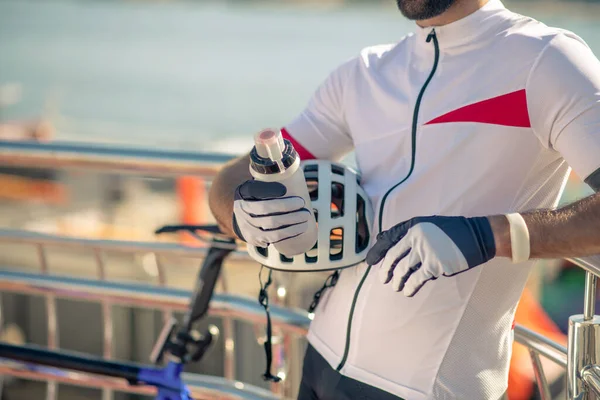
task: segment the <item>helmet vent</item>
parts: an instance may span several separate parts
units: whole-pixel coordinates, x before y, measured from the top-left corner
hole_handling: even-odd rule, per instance
[[[339,165],[332,164],[331,166],[331,170],[333,174],[344,176],[345,172],[345,169]]]
[[[266,248],[261,247],[257,247],[256,250],[260,255],[266,258],[268,257],[268,248],[264,247]]]
[[[337,260],[341,260],[343,257],[344,229],[340,227],[341,228],[335,228],[330,231],[330,252],[329,257],[331,261]]]
[[[332,182],[331,187],[331,219],[339,218],[344,216],[344,184],[337,182]]]
[[[304,168],[305,179],[307,184],[311,202],[312,201],[317,201],[319,192],[318,177],[318,167],[317,163],[312,165],[305,165]]]
[[[366,218],[366,205],[364,200],[361,196],[357,195],[356,228],[356,242],[355,251],[359,253],[367,249],[370,240],[369,227],[365,224]]]
[[[318,240],[317,242],[313,248],[306,253],[304,254],[306,263],[308,264],[312,264],[317,263],[318,259]]]
[[[282,254],[280,254],[280,261],[283,263],[292,263],[293,261],[293,259],[287,257]]]

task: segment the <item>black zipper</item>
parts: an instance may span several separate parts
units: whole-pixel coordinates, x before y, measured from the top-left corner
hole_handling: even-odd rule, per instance
[[[426,40],[427,43],[433,41],[435,54],[433,67],[428,77],[422,87],[416,100],[413,116],[412,127],[412,144],[411,163],[409,171],[406,177],[390,188],[385,194],[382,199],[378,217],[379,232],[382,232],[382,223],[384,206],[387,199],[391,192],[408,179],[414,171],[416,154],[416,138],[418,123],[418,119],[421,102],[425,91],[433,77],[437,69],[439,60],[439,45],[435,29],[432,29]],[[346,336],[346,340],[344,352],[342,359],[336,370],[340,371],[346,363],[350,346],[350,338],[353,316],[358,297],[364,283],[373,266],[368,266],[355,292],[351,306],[347,328]]]

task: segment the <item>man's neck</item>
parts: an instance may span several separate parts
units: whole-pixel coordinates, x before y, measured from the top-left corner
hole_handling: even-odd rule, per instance
[[[441,26],[446,25],[459,20],[475,12],[485,5],[489,0],[457,0],[449,9],[440,15],[426,20],[420,20],[416,22],[420,27]]]

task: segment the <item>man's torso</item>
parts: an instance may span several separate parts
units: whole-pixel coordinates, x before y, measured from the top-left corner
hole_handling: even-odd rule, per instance
[[[498,1],[491,1],[482,10],[456,23],[462,25],[436,28],[439,50],[437,66],[425,90],[424,86],[434,68],[436,54],[434,41],[426,42],[430,29],[408,37],[395,46],[380,46],[364,50],[357,62],[347,65],[348,87],[343,101],[346,121],[355,147],[357,163],[363,176],[363,186],[371,198],[376,212],[375,234],[379,231],[378,220],[382,199],[388,190],[409,175],[414,150],[414,167],[408,179],[389,194],[383,208],[383,230],[409,218],[422,215],[491,215],[555,205],[569,170],[561,156],[539,140],[528,121],[526,84],[532,67],[545,46],[559,31],[506,11]],[[412,299],[379,284],[374,270],[364,278],[365,266],[343,271],[336,287],[322,300],[308,339],[333,367],[349,377],[366,382],[407,399],[444,398],[499,398],[505,389],[512,336],[511,327],[514,311],[529,272],[529,265],[512,265],[508,260],[494,260],[482,267],[451,278],[442,278],[429,283]],[[360,294],[353,303],[355,291],[364,277]],[[349,315],[353,307],[352,324],[348,330]]]

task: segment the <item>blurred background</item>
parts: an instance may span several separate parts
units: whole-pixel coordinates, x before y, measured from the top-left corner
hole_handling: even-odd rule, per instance
[[[331,70],[369,45],[395,42],[414,27],[398,13],[393,0],[192,0],[184,1],[152,0],[0,0],[0,140],[65,141],[142,148],[237,154],[250,150],[253,133],[267,126],[280,127],[301,111],[315,88]],[[193,177],[172,178],[122,175],[102,172],[0,165],[0,227],[84,238],[145,241],[157,240],[152,231],[163,224],[212,222],[206,203],[206,190],[211,182]],[[564,342],[568,315],[583,312],[583,271],[565,262],[544,262],[535,269],[518,317],[520,322]],[[579,34],[600,56],[600,1],[513,0],[505,4],[515,11]],[[62,330],[60,347],[102,355],[101,314],[100,305],[62,300],[57,307]],[[47,344],[43,299],[2,292],[2,340]],[[154,311],[114,306],[116,332],[120,339],[113,344],[116,358],[144,361],[162,322]],[[108,264],[108,278],[153,283],[157,278],[155,264],[142,254],[134,257],[114,257]],[[528,354],[516,348],[511,373],[511,400],[537,398]],[[56,252],[50,255],[52,273],[74,276],[94,276],[93,254]],[[37,270],[32,250],[0,242],[0,269]],[[238,378],[265,387],[259,378],[264,361],[258,342],[248,339],[244,345],[245,366],[239,367]],[[229,266],[229,290],[254,297],[258,291],[257,268]],[[7,379],[1,394],[3,400],[44,398],[46,388],[38,383]],[[168,286],[190,290],[199,263],[175,261],[167,273]],[[319,275],[302,284],[289,304],[303,308],[310,302],[312,290],[323,283]],[[570,202],[592,192],[573,174],[561,202]],[[58,398],[100,398],[100,392],[61,385]],[[209,362],[195,370],[222,376],[218,349]],[[561,393],[562,373],[549,367],[556,381],[555,393]],[[188,237],[174,237],[166,240],[195,246]]]

